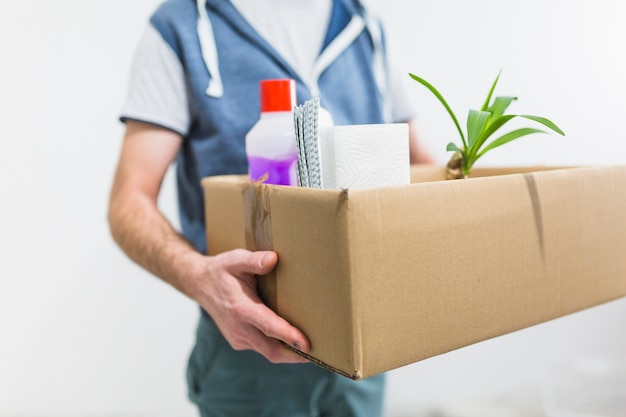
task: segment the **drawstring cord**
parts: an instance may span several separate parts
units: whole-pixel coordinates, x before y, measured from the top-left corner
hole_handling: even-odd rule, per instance
[[[198,17],[197,26],[197,31],[203,60],[209,73],[210,78],[206,93],[209,96],[217,98],[223,96],[223,86],[219,69],[219,63],[213,29],[208,15],[206,9],[206,0],[197,0]]]
[[[387,73],[384,54],[382,35],[379,24],[372,16],[365,11],[366,26],[372,38],[374,46],[373,57],[373,70],[375,82],[382,97],[383,101],[383,105],[384,117],[386,122],[391,122],[391,103],[388,97],[388,92]]]
[[[198,17],[197,24],[197,31],[203,60],[208,71],[210,78],[206,93],[209,96],[217,98],[223,96],[223,86],[219,69],[219,63],[213,29],[206,8],[206,0],[197,0]],[[374,46],[373,57],[373,68],[375,81],[385,104],[385,120],[391,120],[388,106],[387,91],[386,66],[385,66],[381,31],[377,21],[364,11],[367,29],[371,34]]]

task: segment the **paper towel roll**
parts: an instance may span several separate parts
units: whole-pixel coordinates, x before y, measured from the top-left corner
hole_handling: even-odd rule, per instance
[[[331,127],[320,130],[320,144],[322,156],[322,172],[323,188],[338,189],[356,189],[372,187],[410,184],[410,166],[408,124],[372,124],[370,125],[352,125]]]

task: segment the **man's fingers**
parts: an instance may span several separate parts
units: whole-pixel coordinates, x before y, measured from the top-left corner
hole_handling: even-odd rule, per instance
[[[232,271],[236,273],[244,273],[258,275],[265,275],[272,271],[276,265],[277,261],[277,256],[275,252],[269,251],[262,251],[252,252],[244,250],[234,250],[231,255],[234,257],[232,265]]]
[[[277,262],[277,256],[275,252],[269,251],[261,251],[257,252],[253,252],[251,256],[250,267],[255,275],[265,275],[272,271],[275,267]]]
[[[244,320],[248,322],[260,331],[264,335],[271,338],[280,340],[297,349],[306,353],[310,350],[310,345],[308,340],[301,331],[296,328],[283,319],[262,303],[257,303],[245,313]]]
[[[273,363],[307,363],[309,361],[291,350],[278,340],[266,336],[256,329],[252,329],[249,341],[250,347],[264,356],[268,360]]]
[[[223,296],[221,300],[228,298],[229,302],[223,304],[226,310],[223,321],[217,319],[216,323],[234,349],[254,349],[273,363],[302,363],[308,361],[289,349],[285,344],[306,353],[310,351],[310,343],[303,333],[283,319],[262,303],[255,291],[255,278],[251,275],[266,275],[275,268],[277,261],[277,254],[272,251],[262,251],[254,252],[241,249],[228,252],[221,257],[226,275],[239,280],[239,285],[232,281],[223,289],[226,295],[230,294],[230,298]]]

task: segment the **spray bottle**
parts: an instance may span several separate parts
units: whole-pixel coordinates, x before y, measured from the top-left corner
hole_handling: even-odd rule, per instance
[[[260,81],[260,118],[245,137],[250,179],[256,181],[267,173],[268,177],[264,183],[284,185],[297,185],[296,174],[296,164],[298,155],[294,125],[293,112],[296,102],[295,81],[291,79],[274,79]]]

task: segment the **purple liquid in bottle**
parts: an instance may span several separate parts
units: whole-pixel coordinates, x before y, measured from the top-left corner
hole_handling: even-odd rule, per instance
[[[269,159],[261,157],[250,156],[248,157],[249,169],[249,173],[251,180],[255,181],[267,173],[268,173],[268,179],[264,182],[268,184],[289,185],[297,185],[296,174],[296,167],[297,155],[291,158],[279,160]]]

